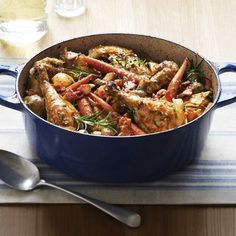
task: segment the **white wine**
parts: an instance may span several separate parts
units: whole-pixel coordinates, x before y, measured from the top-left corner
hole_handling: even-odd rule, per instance
[[[47,16],[45,12],[46,1],[44,0],[0,0],[0,35],[1,39],[11,43],[18,43],[25,44],[34,42],[40,39],[46,34],[47,30]]]

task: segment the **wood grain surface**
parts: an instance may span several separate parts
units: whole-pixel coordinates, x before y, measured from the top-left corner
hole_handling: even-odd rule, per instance
[[[193,49],[211,60],[227,60],[236,61],[236,45],[235,41],[236,35],[236,0],[147,0],[149,1],[139,0],[85,0],[87,7],[87,14],[71,19],[60,18],[53,10],[54,1],[49,0],[47,5],[49,30],[48,34],[39,42],[33,45],[18,46],[0,42],[0,57],[29,57],[46,47],[63,40],[89,34],[117,32],[125,32],[151,35],[171,40]],[[236,235],[235,223],[236,219],[236,208],[232,206],[152,206],[146,205],[134,206],[128,205],[123,207],[135,210],[142,215],[143,223],[139,229],[130,229],[90,206],[86,205],[0,205],[0,207],[0,236],[36,236],[89,235],[103,236],[107,235],[120,236],[156,235],[165,236],[231,236]]]
[[[142,224],[138,229],[132,229],[119,223],[91,206],[85,205],[2,205],[0,208],[0,236],[11,236],[15,235],[20,236],[64,236],[71,235],[102,236],[106,235],[119,236],[140,236],[144,235],[153,236],[211,236],[232,236],[236,235],[235,224],[235,219],[236,211],[234,207],[230,206],[227,207],[223,206],[122,206],[129,209],[133,209],[141,214],[143,219]]]

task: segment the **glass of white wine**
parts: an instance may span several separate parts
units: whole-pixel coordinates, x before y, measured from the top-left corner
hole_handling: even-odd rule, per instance
[[[34,43],[40,39],[46,34],[48,29],[47,24],[47,16],[45,8],[46,8],[46,0],[0,0],[0,38],[5,41],[15,44],[23,44]]]

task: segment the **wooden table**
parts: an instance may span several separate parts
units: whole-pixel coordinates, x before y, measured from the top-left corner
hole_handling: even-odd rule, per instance
[[[189,47],[203,55],[209,59],[220,60],[236,61],[236,30],[235,26],[236,18],[236,0],[209,0],[205,1],[189,0],[151,0],[147,1],[141,0],[109,0],[86,0],[88,10],[85,14],[77,18],[65,19],[57,16],[53,9],[53,1],[47,1],[49,32],[38,44],[20,47],[0,43],[0,57],[28,57],[46,47],[63,40],[89,34],[112,32],[124,32],[145,34],[168,39]],[[236,208],[232,206],[173,206],[129,205],[123,206],[141,213],[143,220],[142,226],[137,229],[131,229],[118,223],[106,215],[88,205],[0,205],[0,236],[31,236],[90,235],[148,235],[203,236],[218,235],[227,236],[236,235]]]

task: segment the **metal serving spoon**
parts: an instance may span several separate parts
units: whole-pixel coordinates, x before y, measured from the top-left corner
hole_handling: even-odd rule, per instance
[[[46,181],[41,179],[38,168],[31,162],[23,158],[18,155],[4,150],[0,150],[0,179],[6,183],[6,184],[15,189],[25,191],[32,190],[39,187],[44,186],[48,186],[60,190],[80,199],[92,205],[106,213],[121,222],[129,226],[134,228],[139,226],[141,222],[141,218],[139,214],[136,213],[129,210],[118,207],[92,198],[80,193],[75,193],[60,187],[54,184],[46,182]]]

